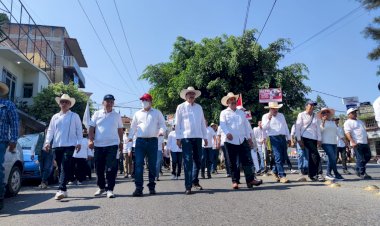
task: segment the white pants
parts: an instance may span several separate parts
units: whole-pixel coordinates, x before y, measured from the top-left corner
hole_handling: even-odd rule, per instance
[[[260,168],[258,159],[257,150],[258,149],[251,149],[251,154],[253,162],[255,169],[256,174],[258,172]]]

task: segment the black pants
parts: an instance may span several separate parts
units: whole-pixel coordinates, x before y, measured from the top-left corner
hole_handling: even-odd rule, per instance
[[[117,176],[118,159],[116,158],[118,149],[118,145],[112,145],[114,146],[100,147],[96,147],[94,148],[95,152],[94,155],[95,161],[95,165],[97,177],[97,184],[100,189],[105,189],[111,191],[113,191],[115,184],[116,174]],[[106,184],[105,179],[107,179],[107,187],[105,187]],[[106,173],[106,178],[105,176]]]
[[[72,162],[73,168],[72,168],[74,175],[74,177],[72,181],[74,181],[74,179],[75,178],[77,181],[81,182],[85,180],[88,173],[88,169],[89,167],[87,163],[87,160],[83,158],[72,158]]]
[[[322,167],[320,167],[321,159],[318,151],[317,144],[317,140],[310,139],[302,137],[303,138],[301,138],[305,147],[305,151],[308,152],[308,170],[309,170],[308,174],[309,178],[313,178],[319,174],[322,169]]]
[[[371,158],[371,152],[368,144],[362,144],[358,143],[354,150],[356,156],[356,172],[361,175],[364,175],[366,172],[366,165],[369,161]]]
[[[339,154],[341,155],[342,163],[342,168],[345,170],[347,170],[347,154],[346,147],[337,147],[337,163],[339,158]]]
[[[182,163],[182,152],[171,152],[172,160],[172,175],[180,177],[179,176],[181,175]],[[178,165],[178,169],[177,167]]]
[[[227,142],[223,143],[228,153],[230,161],[230,169],[232,180],[233,183],[237,183],[240,177],[240,171],[236,163],[237,161],[238,156],[240,161],[242,165],[244,173],[246,178],[246,182],[248,183],[254,180],[255,176],[253,170],[253,163],[249,145],[246,139],[242,144],[238,145],[231,144]]]
[[[71,146],[67,147],[56,147],[55,150],[55,157],[57,164],[59,172],[59,190],[63,191],[67,191],[66,185],[71,174],[72,160],[72,156],[74,152],[75,148],[74,146]]]

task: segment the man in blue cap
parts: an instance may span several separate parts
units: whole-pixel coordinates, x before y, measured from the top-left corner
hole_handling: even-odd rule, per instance
[[[94,195],[99,196],[105,193],[109,199],[115,197],[113,192],[117,173],[117,167],[118,163],[117,156],[117,151],[123,151],[123,126],[121,116],[113,108],[115,99],[113,95],[109,94],[104,96],[103,101],[103,109],[96,111],[93,115],[90,122],[89,137],[89,148],[95,150],[94,156],[95,160],[95,165],[97,177],[97,184],[99,188]],[[107,188],[106,185],[105,179],[107,179]],[[106,172],[106,178],[104,177]]]

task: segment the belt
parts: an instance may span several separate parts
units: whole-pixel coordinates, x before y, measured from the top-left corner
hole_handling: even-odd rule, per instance
[[[287,137],[284,135],[275,135],[273,136],[269,136],[272,137]]]
[[[146,138],[142,137],[138,137],[137,139],[141,139],[148,140],[159,139],[156,137],[150,137]]]

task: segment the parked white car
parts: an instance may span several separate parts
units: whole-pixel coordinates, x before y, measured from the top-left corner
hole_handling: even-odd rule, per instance
[[[4,159],[4,166],[5,170],[4,175],[4,182],[6,186],[6,195],[9,196],[13,196],[17,195],[20,190],[22,181],[23,161],[23,154],[21,146],[17,143],[15,150],[13,153],[8,151],[8,148],[6,151]]]

